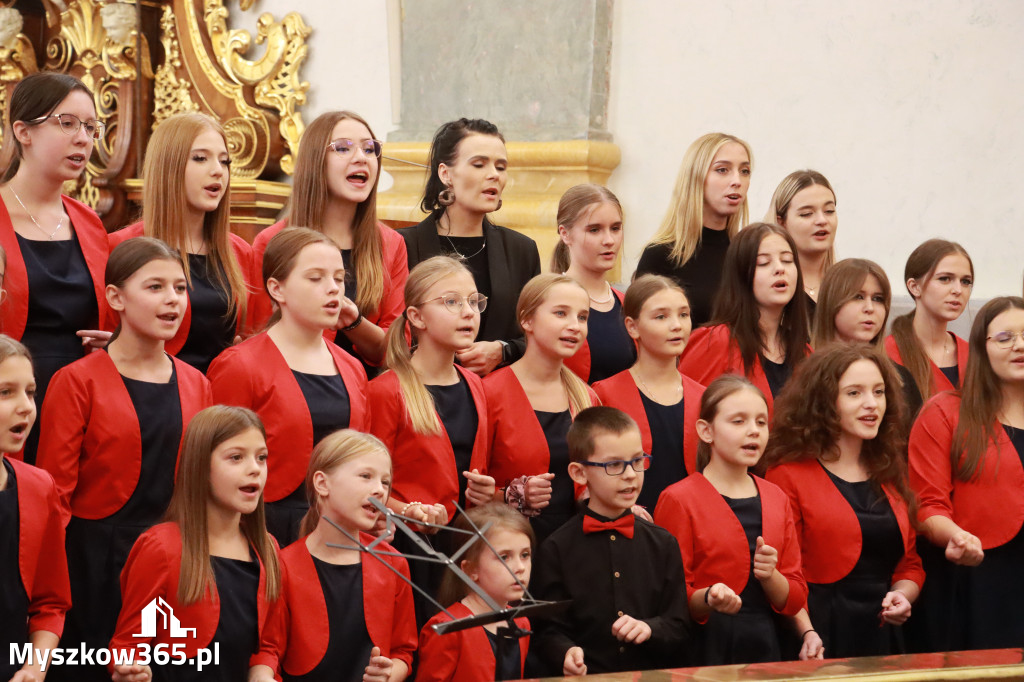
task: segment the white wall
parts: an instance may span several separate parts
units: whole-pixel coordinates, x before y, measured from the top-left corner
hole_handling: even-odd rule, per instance
[[[627,212],[627,273],[665,212],[681,159],[688,143],[705,132],[719,130],[736,134],[751,143],[755,159],[749,202],[751,219],[762,219],[775,186],[789,171],[809,167],[823,172],[836,188],[840,218],[837,243],[838,255],[874,258],[887,270],[898,293],[906,255],[925,238],[939,236],[960,241],[972,255],[977,273],[975,297],[1020,293],[1024,256],[1024,209],[1017,195],[1016,167],[1024,154],[1024,4],[1015,0],[822,2],[815,0],[620,0],[615,7],[611,84],[610,127],[622,152],[622,164],[609,181]]]
[[[752,145],[756,161],[750,195],[751,219],[762,218],[775,185],[792,170],[809,167],[822,171],[837,189],[840,218],[837,246],[840,256],[864,256],[882,263],[899,293],[905,256],[925,238],[940,236],[961,241],[974,257],[977,273],[976,298],[1020,292],[1024,259],[1024,207],[1017,197],[1017,168],[1024,155],[1024,4],[1018,0],[850,0],[841,3],[812,0],[620,0],[615,5],[609,122],[623,161],[609,182],[627,211],[626,274],[632,271],[640,251],[665,212],[681,158],[689,142],[705,132],[720,130],[739,135]],[[252,29],[258,12],[299,11],[313,30],[303,76],[312,86],[303,118],[308,121],[327,109],[349,108],[364,114],[380,137],[393,129],[386,0],[257,0],[254,9],[242,14],[232,2],[233,26]]]

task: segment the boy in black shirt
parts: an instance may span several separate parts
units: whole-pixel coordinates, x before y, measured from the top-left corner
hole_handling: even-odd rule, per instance
[[[683,666],[691,628],[679,546],[671,533],[631,513],[641,489],[649,457],[643,453],[638,425],[627,414],[614,408],[599,406],[579,412],[568,433],[570,461],[568,472],[577,484],[586,485],[590,493],[587,508],[552,534],[539,550],[530,589],[538,599],[573,601],[567,612],[538,622],[535,648],[548,674],[574,675]]]

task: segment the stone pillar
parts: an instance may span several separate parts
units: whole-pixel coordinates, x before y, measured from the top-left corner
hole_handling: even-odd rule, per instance
[[[545,264],[556,240],[555,215],[558,201],[565,189],[582,182],[605,183],[621,157],[607,130],[607,121],[613,0],[517,0],[499,5],[471,0],[404,0],[401,5],[401,119],[399,129],[390,134],[383,154],[426,165],[431,137],[440,124],[461,117],[489,119],[501,129],[508,143],[510,170],[501,211],[491,215],[494,222],[525,232],[537,241]],[[396,180],[391,189],[378,195],[378,214],[396,226],[419,222],[425,216],[418,208],[425,179],[424,169],[384,159],[384,167]]]

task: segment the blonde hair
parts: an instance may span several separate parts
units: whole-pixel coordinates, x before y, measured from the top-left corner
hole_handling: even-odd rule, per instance
[[[693,255],[701,241],[703,223],[704,183],[718,151],[728,143],[739,143],[745,150],[752,166],[753,158],[750,146],[744,141],[734,136],[723,133],[709,133],[694,141],[685,153],[673,192],[669,208],[650,244],[671,244],[670,258],[678,265],[686,263]],[[740,210],[727,218],[726,230],[731,239],[748,220],[747,201],[745,197]]]
[[[382,453],[390,459],[390,454],[384,444],[374,436],[349,429],[341,429],[326,436],[318,443],[311,454],[305,481],[305,489],[309,508],[300,525],[300,537],[310,534],[318,525],[322,515],[320,507],[321,501],[314,484],[314,477],[317,472],[328,474],[347,461],[372,453]]]
[[[551,290],[556,286],[562,284],[568,284],[578,287],[586,293],[582,286],[572,278],[565,275],[550,273],[537,275],[527,282],[524,286],[519,297],[516,309],[516,319],[520,329],[524,329],[523,322],[531,318],[539,307],[543,304]],[[593,405],[588,389],[587,384],[563,363],[559,371],[561,382],[568,396],[571,411],[574,415]]]
[[[556,219],[559,227],[563,226],[568,230],[573,229],[578,221],[590,212],[593,208],[602,203],[611,203],[617,208],[621,220],[622,216],[622,208],[619,200],[608,188],[594,183],[584,183],[570,188],[562,196],[559,202]],[[552,273],[562,273],[567,271],[571,263],[571,255],[568,247],[563,240],[559,237],[552,255],[550,267]]]
[[[784,178],[777,187],[771,199],[764,221],[770,223],[775,223],[784,226],[786,215],[794,198],[800,191],[815,185],[823,186],[831,192],[834,202],[836,197],[834,189],[824,175],[816,171],[808,169],[795,171]],[[826,256],[824,267],[826,272],[836,261],[834,241]]]
[[[218,133],[227,145],[226,136],[220,124],[210,116],[200,113],[184,113],[170,116],[157,126],[147,144],[143,173],[143,216],[145,236],[158,238],[179,252],[186,279],[191,283],[189,261],[187,256],[188,236],[186,223],[189,207],[184,177],[196,137],[208,130]],[[230,217],[230,175],[225,173],[224,194],[216,209],[206,213],[203,219],[203,237],[210,265],[208,271],[213,281],[228,290],[228,317],[235,315],[244,324],[247,307],[248,287],[231,244]]]
[[[324,218],[330,199],[325,168],[327,161],[327,149],[334,127],[341,121],[347,119],[353,120],[365,126],[371,137],[375,137],[368,123],[359,115],[349,111],[335,111],[321,114],[303,132],[296,161],[289,215],[290,224],[307,226],[322,232]],[[357,205],[352,227],[352,267],[358,274],[356,295],[353,300],[364,315],[376,312],[384,295],[385,279],[390,277],[383,266],[383,241],[377,221],[376,198],[381,166],[378,162],[377,173],[372,182],[372,187],[367,199]]]
[[[0,364],[11,357],[24,357],[32,364],[32,358],[30,353],[26,347],[20,342],[5,334],[0,333]]]
[[[411,362],[413,349],[416,345],[417,330],[409,323],[407,315],[403,312],[400,323],[392,324],[385,337],[385,365],[397,376],[408,419],[416,433],[428,435],[439,435],[442,431],[433,399]],[[409,307],[415,307],[424,301],[431,287],[448,277],[460,274],[472,275],[461,262],[446,256],[435,256],[420,262],[411,270],[404,289],[404,299]],[[405,336],[408,328],[409,337]]]
[[[166,519],[177,524],[180,530],[182,550],[177,596],[178,602],[185,606],[201,600],[208,591],[216,594],[216,584],[210,554],[207,505],[211,494],[210,480],[213,451],[224,442],[254,428],[266,439],[266,432],[258,416],[247,408],[216,405],[198,412],[189,422],[184,435],[174,489]],[[266,528],[263,493],[252,513],[242,515],[240,525],[242,532],[263,563],[266,577],[266,598],[273,601],[280,594],[281,582],[276,550]]]

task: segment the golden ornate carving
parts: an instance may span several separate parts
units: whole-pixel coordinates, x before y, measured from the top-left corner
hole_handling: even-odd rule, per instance
[[[174,114],[199,111],[199,106],[192,98],[188,81],[177,77],[177,70],[182,67],[180,48],[175,28],[174,15],[169,5],[163,8],[160,22],[161,34],[160,38],[164,49],[165,61],[157,70],[154,77],[154,109],[152,117],[152,129],[166,118]]]
[[[26,36],[22,33],[23,21],[20,13],[14,7],[1,7],[0,12],[0,111],[6,111],[8,89],[27,75],[36,71],[36,61],[34,48]],[[0,145],[3,140],[3,131],[0,127]]]

